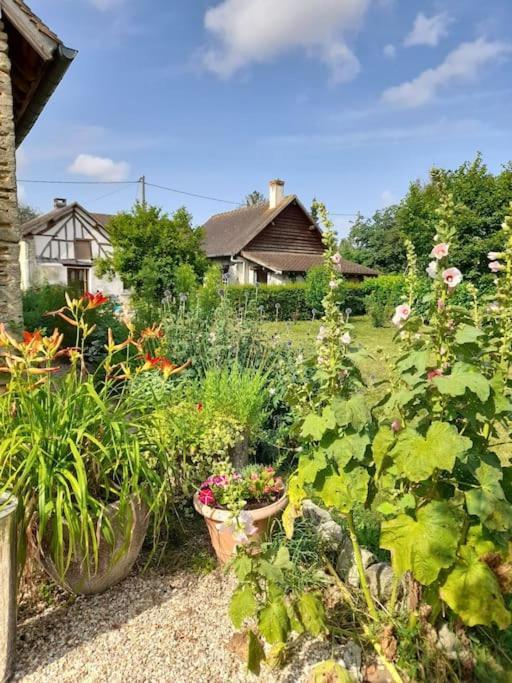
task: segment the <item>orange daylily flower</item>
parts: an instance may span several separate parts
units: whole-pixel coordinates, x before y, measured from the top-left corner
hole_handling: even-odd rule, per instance
[[[81,298],[81,301],[87,303],[87,310],[91,310],[99,307],[106,303],[109,299],[100,292],[97,292],[94,294],[90,292],[86,292]]]
[[[140,335],[140,339],[160,339],[165,335],[160,325],[155,324],[143,330]]]

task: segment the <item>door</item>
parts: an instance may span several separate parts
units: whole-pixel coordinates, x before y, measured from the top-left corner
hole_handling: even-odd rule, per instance
[[[89,269],[85,268],[67,268],[67,278],[68,286],[75,287],[81,291],[84,292],[88,291]]]

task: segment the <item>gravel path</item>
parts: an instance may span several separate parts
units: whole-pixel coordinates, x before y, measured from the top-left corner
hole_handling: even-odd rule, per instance
[[[28,683],[102,682],[115,683],[119,682],[226,683],[243,683],[256,680],[247,674],[242,660],[229,644],[234,633],[226,611],[234,580],[219,570],[203,576],[184,570],[169,574],[153,572],[133,575],[103,595],[77,599],[73,604],[50,608],[19,623],[16,679]],[[273,683],[277,678],[268,673],[258,679],[264,683]]]

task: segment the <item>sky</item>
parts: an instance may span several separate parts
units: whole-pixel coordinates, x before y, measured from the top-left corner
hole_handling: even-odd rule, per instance
[[[426,178],[432,165],[454,168],[480,151],[493,172],[512,158],[512,77],[511,0],[186,0],[27,0],[31,7],[78,55],[18,153],[18,180],[135,181],[144,174],[148,183],[224,200],[202,199],[147,186],[147,200],[169,212],[186,205],[198,226],[212,214],[232,209],[253,189],[266,194],[269,179],[279,177],[286,181],[286,194],[297,194],[307,207],[315,196],[335,215],[340,234],[346,233],[356,211],[368,215],[402,198],[412,180]],[[108,213],[129,209],[140,194],[140,184],[42,184],[19,182],[21,200],[43,212],[51,209],[54,196],[78,201],[91,211]]]

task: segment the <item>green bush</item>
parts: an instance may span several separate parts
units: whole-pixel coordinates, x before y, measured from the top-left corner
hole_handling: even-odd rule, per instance
[[[329,285],[329,273],[325,265],[319,265],[311,268],[306,275],[305,286],[305,300],[310,310],[323,311],[323,300],[327,292]]]
[[[229,301],[238,309],[243,308],[247,310],[256,311],[260,316],[270,320],[289,320],[310,319],[312,315],[312,310],[306,302],[306,288],[304,282],[284,285],[263,285],[259,286],[249,285],[231,285],[226,288],[226,295]]]

